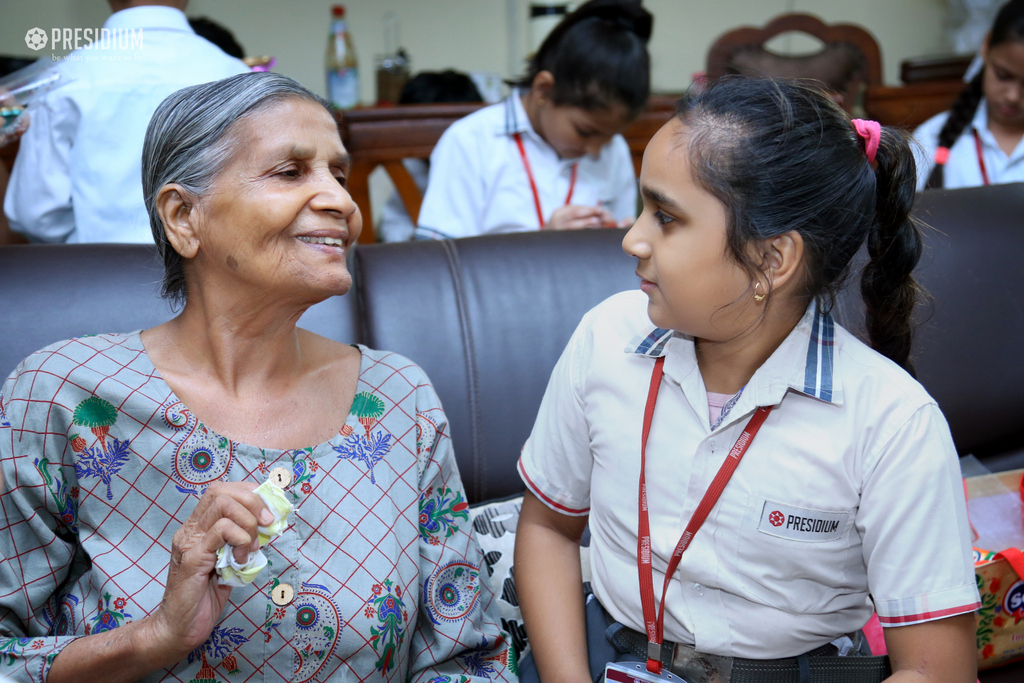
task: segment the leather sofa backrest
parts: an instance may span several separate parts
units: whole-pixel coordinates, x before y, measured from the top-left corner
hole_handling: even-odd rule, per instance
[[[1024,466],[1024,282],[1020,279],[1024,260],[1024,183],[983,187],[920,192],[913,215],[925,224],[925,249],[914,277],[931,298],[919,306],[912,357],[919,380],[939,404],[947,418],[960,455],[975,454],[993,471]],[[864,338],[863,307],[859,294],[859,272],[839,299],[836,321]]]
[[[612,294],[636,286],[635,261],[621,251],[622,230],[547,232],[493,236],[454,241],[360,246],[356,251],[357,288],[368,345],[405,354],[426,370],[444,406],[460,470],[471,502],[511,495],[524,489],[515,467],[521,449],[532,428],[551,371],[584,313]]]
[[[355,292],[323,302],[308,311],[299,324],[340,342],[358,341],[407,356],[427,370],[448,415],[452,440],[471,502],[514,494],[524,489],[514,468],[521,448],[531,430],[550,372],[583,314],[611,294],[636,286],[635,262],[621,251],[622,230],[503,235],[454,241],[360,246],[352,252]],[[919,378],[945,412],[960,454],[975,453],[993,470],[1024,466],[1024,366],[1020,351],[1024,337],[1024,287],[1018,282],[1024,255],[1024,233],[1019,218],[1024,202],[1024,184],[923,193],[914,214],[931,224],[917,278],[935,300],[921,309],[914,354]],[[151,247],[135,245],[67,245],[0,248],[0,375],[5,377],[28,353],[70,336],[150,327],[172,317],[171,309],[157,296],[162,270]],[[856,274],[852,285],[838,298],[837,322],[863,336],[863,314]]]
[[[153,246],[113,244],[16,246],[0,248],[0,384],[26,356],[50,344],[70,337],[109,332],[127,332],[152,327],[173,317],[175,311],[158,295],[164,270]],[[355,309],[352,296],[332,298],[309,309],[300,321],[301,326],[340,341],[358,341]]]

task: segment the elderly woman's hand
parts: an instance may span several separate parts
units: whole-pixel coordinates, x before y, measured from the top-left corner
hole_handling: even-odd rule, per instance
[[[147,617],[108,631],[75,640],[66,646],[53,661],[47,679],[49,683],[101,680],[111,683],[118,683],[137,680],[161,668],[174,666],[206,641],[220,617],[231,591],[231,587],[219,585],[215,567],[217,550],[227,544],[233,546],[236,560],[245,561],[250,550],[258,547],[257,527],[273,522],[273,515],[254,491],[257,485],[247,482],[216,482],[210,485],[185,523],[174,535],[166,588],[160,605]]]
[[[219,585],[215,567],[217,550],[225,545],[233,546],[235,559],[244,564],[249,553],[258,549],[257,526],[273,522],[273,516],[255,492],[256,484],[245,482],[226,483],[216,482],[211,484],[186,522],[174,535],[164,597],[159,607],[153,614],[157,638],[167,644],[171,661],[178,661],[205,641],[218,621],[230,594],[232,587]]]

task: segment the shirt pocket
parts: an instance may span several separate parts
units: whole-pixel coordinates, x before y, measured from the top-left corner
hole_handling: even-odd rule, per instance
[[[849,537],[855,518],[856,509],[830,509],[822,505],[792,504],[752,494],[749,498],[738,538],[737,552],[740,588],[753,600],[794,614],[812,613],[831,598],[846,590],[845,570],[850,548]]]

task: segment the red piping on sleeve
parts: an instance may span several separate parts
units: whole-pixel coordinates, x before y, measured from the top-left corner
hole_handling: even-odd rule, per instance
[[[571,516],[582,516],[589,513],[589,508],[579,509],[575,509],[568,507],[556,502],[542,492],[530,478],[526,472],[521,459],[517,464],[517,468],[520,474],[530,491],[552,508]]]

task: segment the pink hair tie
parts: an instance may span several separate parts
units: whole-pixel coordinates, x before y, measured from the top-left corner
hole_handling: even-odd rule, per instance
[[[865,142],[865,152],[870,165],[874,167],[876,163],[876,155],[880,144],[881,136],[881,126],[877,121],[858,119],[853,119],[852,122],[855,129],[860,136]]]
[[[934,161],[936,164],[941,166],[946,164],[949,158],[950,154],[950,149],[947,147],[938,147],[935,152]]]

